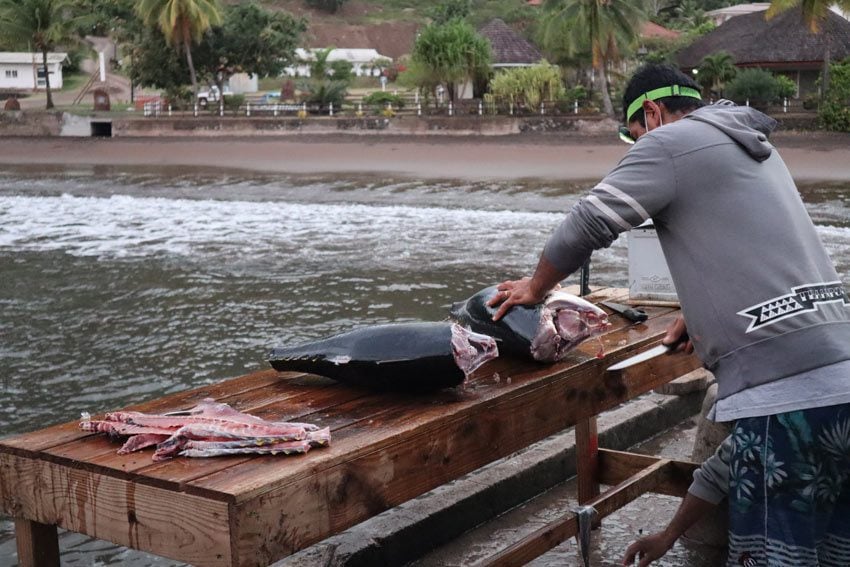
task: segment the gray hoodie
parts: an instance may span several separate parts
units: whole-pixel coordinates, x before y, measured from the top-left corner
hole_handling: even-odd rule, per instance
[[[642,135],[618,165],[572,209],[547,243],[543,255],[565,275],[574,272],[595,249],[609,246],[620,233],[653,218],[697,354],[717,378],[720,399],[749,388],[850,358],[850,300],[823,246],[787,168],[767,138],[776,121],[751,108],[718,104],[698,109],[682,119]]]

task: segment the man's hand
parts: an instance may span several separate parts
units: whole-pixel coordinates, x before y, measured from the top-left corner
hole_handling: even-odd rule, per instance
[[[680,341],[683,335],[686,337],[684,341],[678,344],[675,350],[690,354],[695,350],[693,344],[689,338],[687,338],[687,331],[684,319],[680,316],[668,327],[666,335],[662,340],[662,344],[668,345],[675,344]]]
[[[500,283],[497,287],[497,293],[488,301],[488,306],[494,307],[499,304],[499,308],[493,317],[493,321],[498,321],[511,308],[516,305],[532,305],[542,302],[549,290],[539,290],[533,283],[532,277],[525,277],[519,280],[510,280]]]
[[[638,567],[646,567],[667,553],[672,547],[676,539],[669,536],[665,530],[642,538],[630,545],[622,562],[622,566],[630,566],[634,564],[635,559],[639,560]]]

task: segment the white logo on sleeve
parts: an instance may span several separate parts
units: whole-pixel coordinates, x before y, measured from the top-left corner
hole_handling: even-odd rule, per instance
[[[825,303],[842,302],[846,306],[850,306],[850,302],[843,285],[840,281],[823,283],[802,285],[792,288],[792,293],[771,299],[738,312],[737,314],[752,319],[746,333],[756,330],[782,320],[801,314],[816,311],[819,305]]]

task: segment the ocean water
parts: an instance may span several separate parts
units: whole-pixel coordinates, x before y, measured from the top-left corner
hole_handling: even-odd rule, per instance
[[[530,273],[550,232],[590,183],[411,181],[384,179],[225,174],[213,176],[190,170],[153,171],[106,168],[77,168],[29,172],[11,169],[0,173],[0,403],[0,437],[77,419],[82,411],[100,412],[266,368],[265,355],[271,347],[320,337],[369,324],[444,319],[451,304],[492,283]],[[850,282],[850,186],[837,184],[802,187],[801,193],[844,282]],[[63,564],[167,565],[171,562],[72,534],[62,534]],[[593,254],[591,285],[627,286],[626,242],[622,237],[609,248]],[[14,532],[10,521],[0,518],[0,565],[15,565]]]

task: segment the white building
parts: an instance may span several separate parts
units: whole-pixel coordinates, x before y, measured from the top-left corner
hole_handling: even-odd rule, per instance
[[[763,2],[759,3],[740,4],[706,12],[706,16],[717,26],[722,24],[731,18],[737,16],[756,12],[765,11],[771,6],[771,2]],[[846,19],[850,20],[850,13],[845,13],[838,7],[834,5],[829,9]]]
[[[228,84],[234,94],[250,93],[254,93],[258,92],[258,76],[255,74],[237,73],[229,77]]]
[[[46,75],[42,64],[43,58],[41,53],[9,52],[0,52],[0,88],[18,90],[37,90],[46,88]],[[67,53],[48,53],[48,70],[51,89],[59,89],[63,86],[62,63],[67,59]]]
[[[379,76],[382,72],[374,63],[379,60],[393,60],[390,58],[382,55],[374,49],[366,49],[352,48],[348,49],[336,48],[331,50],[327,59],[328,63],[343,60],[352,64],[352,73],[356,76]],[[310,77],[310,62],[315,60],[315,53],[320,49],[309,49],[297,48],[296,52],[297,64],[289,67],[284,71],[285,75],[306,77]]]
[[[717,26],[721,25],[729,19],[736,16],[767,10],[771,4],[770,2],[762,2],[760,3],[740,4],[706,12],[705,15]]]

